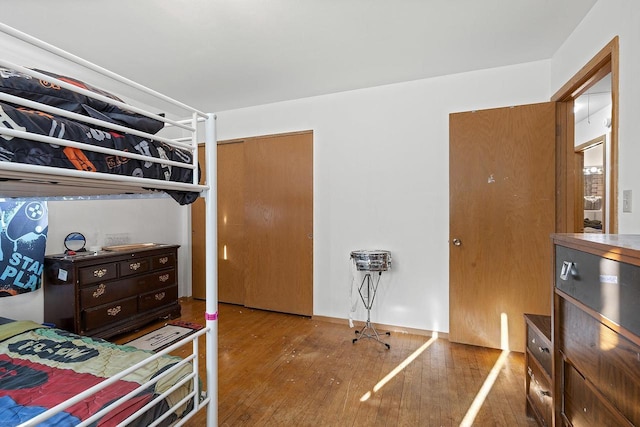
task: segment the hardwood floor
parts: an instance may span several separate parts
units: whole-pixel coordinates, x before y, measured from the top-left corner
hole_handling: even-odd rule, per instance
[[[391,426],[536,426],[535,421],[525,416],[524,375],[524,359],[521,353],[503,353],[498,350],[450,343],[446,340],[408,334],[394,334],[383,339],[391,345],[391,350],[373,340],[365,339],[353,344],[354,330],[344,325],[297,316],[250,309],[240,306],[221,304],[219,308],[219,338],[218,421],[220,426],[361,426],[369,425]],[[203,324],[204,301],[182,299],[182,319]],[[189,421],[188,426],[205,426],[205,410]],[[204,339],[201,344],[201,373],[204,379]],[[471,410],[477,401],[477,412]],[[485,397],[478,393],[487,389]]]

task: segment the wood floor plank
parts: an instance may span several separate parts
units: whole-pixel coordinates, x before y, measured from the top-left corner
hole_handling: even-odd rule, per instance
[[[381,388],[374,392],[373,388],[386,376],[428,342],[430,337],[399,333],[381,337],[392,346],[390,350],[374,340],[364,339],[352,344],[354,333],[348,325],[321,321],[299,316],[256,310],[234,305],[220,304],[218,326],[218,421],[220,426],[412,426],[458,427],[501,354],[502,351],[452,343],[444,339],[435,339]],[[521,353],[509,353],[475,418],[473,426],[536,426],[535,420],[526,417],[524,387],[524,359]],[[203,324],[205,306],[203,301],[183,298],[181,320]],[[163,325],[157,322],[144,329],[119,338],[116,342],[125,342]],[[191,427],[205,426],[206,410],[202,411],[184,425]],[[202,338],[199,345],[201,377],[205,380],[205,342]],[[184,356],[187,350],[180,350],[173,354]]]

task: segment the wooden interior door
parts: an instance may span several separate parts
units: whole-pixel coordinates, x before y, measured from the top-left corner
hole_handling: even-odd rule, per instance
[[[218,230],[218,300],[225,303],[244,304],[246,258],[245,245],[244,218],[244,145],[241,141],[231,143],[219,144],[217,150],[217,198],[218,214],[217,218]],[[205,280],[205,211],[204,200],[198,199],[192,206],[192,296],[197,299],[206,299]],[[199,146],[199,159],[205,159],[204,146]],[[206,166],[204,162],[200,162],[203,176]]]
[[[296,133],[245,139],[245,225],[247,240],[247,266],[245,306],[304,315],[313,315],[313,132]]]
[[[551,250],[550,235],[555,228],[555,103],[538,104],[451,114],[450,123],[450,341],[489,347],[524,351],[525,345],[523,313],[551,314]]]
[[[584,152],[580,151],[574,155],[575,167],[576,172],[575,181],[575,187],[574,191],[575,197],[575,207],[574,211],[575,233],[580,233],[584,232],[584,191],[585,181],[583,172],[584,168]]]

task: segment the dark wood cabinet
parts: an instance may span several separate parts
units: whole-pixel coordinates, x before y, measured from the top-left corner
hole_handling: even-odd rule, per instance
[[[44,321],[66,330],[80,334],[103,338],[108,338],[120,333],[135,329],[153,320],[160,318],[176,317],[180,315],[180,306],[178,302],[177,263],[177,255],[178,245],[154,245],[123,251],[103,251],[96,253],[80,253],[74,256],[60,255],[50,255],[45,258],[44,271]]]
[[[640,236],[618,235],[560,234],[553,237],[555,256],[553,327],[554,361],[553,371],[555,400],[555,426],[625,426],[640,425]]]
[[[526,339],[527,343],[525,354],[526,378],[525,376],[526,406],[527,415],[535,418],[540,426],[551,426],[553,417],[552,372],[551,322],[551,317],[543,315],[525,314]]]

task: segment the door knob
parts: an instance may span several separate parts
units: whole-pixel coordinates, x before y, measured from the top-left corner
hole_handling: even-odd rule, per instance
[[[462,243],[460,239],[454,238],[453,241],[453,245],[457,246],[461,246]]]

